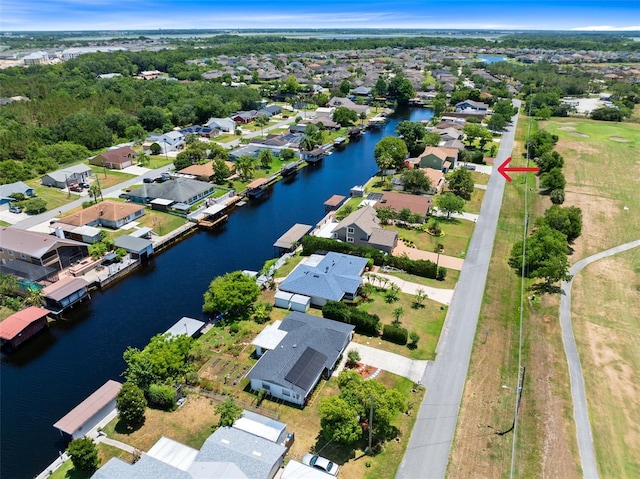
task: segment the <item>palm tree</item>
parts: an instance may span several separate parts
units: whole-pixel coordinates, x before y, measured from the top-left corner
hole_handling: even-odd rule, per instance
[[[256,116],[254,120],[255,124],[261,128],[261,136],[264,136],[263,130],[264,128],[269,122],[268,116],[264,114],[260,114]]]
[[[235,164],[236,170],[242,179],[246,180],[251,178],[253,172],[255,168],[255,157],[248,155],[244,155],[236,160]]]
[[[89,188],[88,191],[89,195],[95,200],[93,201],[97,203],[97,198],[102,195],[101,189],[99,184],[96,180],[96,182],[92,183]]]
[[[361,121],[361,126],[362,126],[367,117],[366,113],[364,111],[359,114],[359,118]]]
[[[143,152],[138,157],[138,162],[139,166],[144,166],[149,164],[150,163],[150,159],[148,155],[147,154]]]
[[[401,322],[400,323],[400,318],[404,315],[405,311],[402,307],[398,307],[394,309],[392,313],[395,319],[391,323],[395,326],[400,326]]]
[[[304,151],[310,151],[314,149],[316,145],[316,143],[314,139],[310,136],[309,135],[305,135],[302,139],[300,143],[300,149]]]
[[[39,307],[42,306],[42,294],[40,289],[29,288],[25,297],[24,301],[24,305],[35,306]]]

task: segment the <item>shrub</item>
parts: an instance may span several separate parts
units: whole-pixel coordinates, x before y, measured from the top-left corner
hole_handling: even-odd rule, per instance
[[[384,325],[383,330],[382,338],[391,342],[401,345],[406,345],[408,341],[408,330],[402,327],[390,325]]]
[[[565,203],[564,202],[565,198],[565,194],[564,189],[554,189],[550,194],[550,199],[552,203],[557,205]]]
[[[358,351],[354,349],[353,349],[348,352],[346,365],[349,367],[353,367],[360,361],[361,357]]]
[[[151,384],[148,393],[149,405],[156,408],[170,411],[176,409],[176,392],[174,388],[170,386],[165,385]]]
[[[353,325],[356,332],[370,336],[376,336],[379,334],[380,320],[378,316],[374,314],[370,314],[357,308],[351,308],[342,302],[334,301],[329,301],[322,307],[322,313],[324,318],[338,321]]]
[[[410,339],[413,345],[417,344],[420,338],[420,336],[415,332],[411,332],[409,336]]]
[[[185,377],[185,382],[189,385],[190,385],[194,386],[199,384],[200,380],[200,378],[197,372],[194,371],[188,372]]]
[[[437,271],[436,280],[440,281],[444,281],[446,277],[447,273],[447,272],[446,268],[442,267],[439,267]]]
[[[72,440],[67,447],[67,451],[71,458],[74,468],[78,471],[90,474],[94,472],[99,467],[99,460],[97,447],[91,438],[85,437]]]

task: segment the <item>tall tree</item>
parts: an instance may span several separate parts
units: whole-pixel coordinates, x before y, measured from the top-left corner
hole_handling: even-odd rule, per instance
[[[260,293],[260,289],[254,278],[245,274],[241,271],[235,271],[216,278],[211,283],[204,295],[204,300],[203,311],[208,314],[213,314],[224,313],[226,318],[237,319],[248,317],[251,307],[258,297]]]
[[[542,189],[549,191],[558,190],[564,190],[566,184],[566,180],[562,171],[561,167],[555,167],[548,172],[541,175],[540,181],[540,185]]]
[[[420,122],[414,122],[405,120],[399,123],[396,127],[395,131],[397,135],[401,137],[406,144],[410,156],[414,157],[423,152],[425,147],[424,143],[424,139],[427,133],[425,126]],[[439,134],[438,136],[438,142],[440,139]]]
[[[468,200],[473,192],[474,188],[474,182],[470,171],[463,168],[457,168],[446,175],[448,189],[456,195]]]
[[[255,169],[255,164],[256,160],[255,157],[248,155],[243,155],[235,161],[235,168],[238,173],[243,180],[247,180],[251,178],[253,173]]]
[[[447,219],[451,218],[450,217],[451,213],[463,213],[465,203],[464,199],[458,196],[451,192],[446,192],[446,193],[436,196],[434,203],[438,210],[447,214]]]
[[[539,218],[537,223],[541,226],[546,225],[566,235],[569,242],[571,243],[581,235],[582,225],[582,212],[580,208],[574,206],[564,207],[557,205],[553,205],[546,210],[543,217]]]
[[[273,155],[270,149],[263,149],[265,150],[261,150],[258,156],[258,160],[263,168],[265,169],[269,169],[270,165],[273,160]]]
[[[334,111],[332,119],[343,127],[347,127],[351,125],[357,121],[358,115],[355,111],[343,106],[339,106]]]
[[[268,125],[269,121],[268,115],[264,114],[260,114],[255,117],[254,122],[257,126],[261,128],[261,136],[265,135],[264,134],[264,127]]]
[[[236,404],[233,398],[228,398],[223,402],[218,405],[215,410],[216,414],[219,414],[220,418],[218,424],[219,427],[229,427],[233,425],[238,418],[242,417],[243,411],[241,407]]]
[[[134,383],[126,381],[122,386],[116,398],[116,403],[119,416],[127,428],[135,428],[143,424],[145,419],[145,414],[147,403],[143,391]]]
[[[82,437],[71,441],[67,448],[67,452],[71,458],[75,470],[88,475],[96,471],[99,465],[98,451],[96,445],[90,437]]]
[[[416,194],[428,192],[432,185],[429,177],[425,175],[424,170],[420,169],[408,169],[402,172],[401,177],[405,190]]]
[[[388,136],[381,139],[377,144],[374,150],[374,156],[377,163],[379,158],[390,156],[393,161],[393,167],[397,169],[402,169],[404,166],[404,161],[407,157],[408,151],[405,142],[394,136]]]
[[[412,84],[410,81],[402,71],[398,71],[393,78],[389,81],[388,88],[388,94],[396,99],[399,105],[406,105],[410,99],[416,95]]]

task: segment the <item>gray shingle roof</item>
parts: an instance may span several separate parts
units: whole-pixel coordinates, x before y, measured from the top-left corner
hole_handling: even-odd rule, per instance
[[[342,299],[345,294],[355,294],[362,281],[360,274],[368,263],[367,259],[354,256],[329,252],[317,266],[311,266],[300,264],[280,285],[279,289],[288,292],[338,301]]]
[[[375,209],[369,206],[357,209],[344,218],[334,229],[334,231],[343,228],[351,226],[355,224],[368,235],[371,235],[374,229],[379,228],[379,221]]]
[[[287,331],[286,335],[275,349],[266,352],[247,375],[248,379],[256,379],[263,380],[286,387],[299,394],[305,396],[316,384],[312,384],[305,387],[301,387],[290,380],[289,374],[308,349],[316,352],[326,358],[323,364],[315,364],[316,374],[309,374],[315,377],[325,369],[332,369],[351,336],[354,326],[327,319],[298,312],[291,312],[282,322],[279,329]]]
[[[157,184],[144,184],[140,187],[130,192],[128,196],[143,198],[161,198],[189,204],[192,198],[214,189],[213,185],[200,181],[183,178],[176,178],[172,180]]]

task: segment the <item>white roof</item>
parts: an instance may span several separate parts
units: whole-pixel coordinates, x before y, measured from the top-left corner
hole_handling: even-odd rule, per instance
[[[93,227],[85,225],[86,226],[80,226],[72,229],[71,232],[82,235],[90,237],[93,237],[99,234],[100,234],[101,230],[98,228]]]
[[[194,461],[199,451],[183,444],[163,436],[157,441],[146,454],[165,463],[175,467],[183,471],[187,471]]]
[[[148,234],[152,231],[152,228],[147,227],[143,227],[136,230],[129,234],[129,236],[138,237],[142,237]]]
[[[266,326],[260,334],[252,341],[252,345],[261,347],[268,350],[274,350],[277,346],[287,334],[287,331],[285,331],[278,329],[282,321],[278,320],[271,324]]]
[[[281,475],[281,479],[327,479],[335,476],[333,476],[318,469],[312,468],[292,459],[288,463]]]
[[[155,200],[150,201],[150,204],[160,205],[169,206],[174,203],[175,203],[175,200],[159,198],[153,199]]]
[[[243,416],[234,422],[233,427],[271,441],[277,443],[286,428],[284,423],[250,412],[252,411],[243,410]]]
[[[202,321],[187,317],[183,317],[170,328],[163,334],[169,334],[173,336],[177,336],[185,334],[189,336],[192,336],[203,327],[205,323]]]
[[[213,215],[218,213],[222,211],[226,208],[226,204],[215,204],[206,208],[202,213],[206,215]]]

